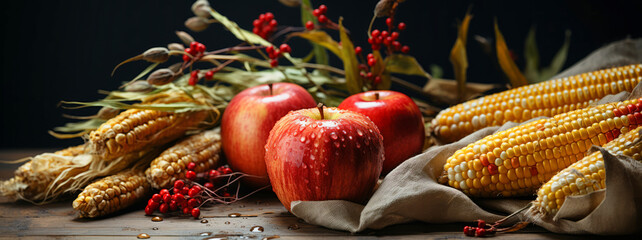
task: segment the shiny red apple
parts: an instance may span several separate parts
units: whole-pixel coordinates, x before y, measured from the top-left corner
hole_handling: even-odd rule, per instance
[[[384,139],[385,157],[382,173],[385,175],[404,161],[413,156],[419,154],[422,150],[425,137],[424,124],[422,115],[419,109],[412,99],[406,95],[395,91],[370,91],[349,96],[337,108],[345,109],[361,113],[369,117],[378,127]]]
[[[289,212],[291,201],[335,200],[339,199],[360,203],[365,203],[372,193],[381,172],[384,155],[383,140],[375,124],[362,114],[346,110],[320,107],[295,111],[291,112],[277,122],[271,132],[265,147],[266,152],[265,160],[269,177],[274,191],[279,199]]]
[[[235,96],[228,105],[223,115],[221,122],[222,145],[228,163],[232,169],[254,176],[245,178],[244,182],[253,187],[261,187],[269,184],[264,159],[265,149],[264,147],[270,131],[277,121],[291,111],[306,108],[315,107],[316,103],[312,96],[303,88],[295,84],[287,83],[276,83],[272,85],[261,85],[246,89]]]

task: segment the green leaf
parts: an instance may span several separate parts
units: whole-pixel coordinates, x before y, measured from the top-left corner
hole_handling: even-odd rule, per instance
[[[353,44],[345,30],[344,26],[342,24],[343,19],[341,17],[339,20],[339,26],[341,46],[340,48],[342,53],[341,58],[343,61],[344,68],[347,87],[348,91],[352,94],[362,92],[363,84],[362,80],[359,74],[358,63],[355,52]]]
[[[312,5],[310,0],[301,0],[301,12],[302,24],[304,27],[307,21],[312,21],[316,24],[318,22],[311,12],[310,9],[312,9]],[[327,53],[324,48],[318,45],[319,44],[312,43],[314,55],[316,60],[316,63],[321,64],[328,65],[329,62]]]
[[[549,67],[541,70],[539,81],[543,81],[547,80],[551,78],[561,70],[565,62],[567,57],[570,44],[570,39],[571,33],[568,29],[565,33],[565,42],[555,55]]]
[[[427,73],[414,57],[408,55],[398,54],[394,54],[386,57],[386,69],[392,73],[396,73],[408,75],[412,75],[421,76],[430,79],[431,77],[429,73]]]
[[[539,79],[539,55],[536,40],[536,30],[534,25],[530,30],[525,41],[525,50],[524,54],[526,63],[524,74],[529,83],[536,83]]]
[[[442,78],[443,74],[443,70],[440,66],[435,64],[432,64],[429,66],[431,75],[434,78]]]
[[[268,41],[257,35],[249,31],[243,29],[238,26],[238,24],[230,20],[213,9],[211,8],[210,13],[214,19],[215,19],[227,29],[240,40],[250,43],[255,44],[266,46],[271,46],[272,44]]]
[[[306,39],[312,42],[322,46],[329,50],[339,57],[341,57],[342,53],[338,43],[328,35],[325,31],[313,30],[314,31],[299,32],[290,34],[290,36],[299,37]],[[315,54],[316,56],[316,51]]]
[[[495,21],[494,25],[496,41],[496,48],[498,61],[501,68],[504,72],[508,78],[512,87],[515,88],[529,84],[515,63],[512,58],[510,52],[502,35],[498,27],[497,21]]]

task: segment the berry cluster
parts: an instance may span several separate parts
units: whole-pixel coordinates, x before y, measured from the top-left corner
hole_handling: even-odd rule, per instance
[[[150,215],[157,210],[161,213],[165,214],[170,212],[177,211],[185,215],[190,215],[197,219],[200,215],[200,207],[203,203],[208,201],[212,194],[219,195],[216,191],[220,191],[220,195],[225,199],[231,197],[226,188],[222,187],[215,187],[219,182],[227,186],[227,184],[219,180],[224,177],[233,175],[233,171],[228,166],[222,166],[217,169],[213,169],[205,173],[198,174],[194,171],[195,167],[195,163],[188,163],[188,170],[185,175],[188,181],[176,180],[171,192],[167,189],[161,189],[159,193],[153,194],[145,208],[145,214]],[[197,179],[206,182],[202,185],[198,184]]]
[[[253,23],[254,28],[253,29],[253,33],[257,34],[258,35],[265,39],[268,39],[272,33],[276,30],[278,23],[274,18],[274,14],[270,12],[267,12],[259,15],[259,18],[254,20]]]
[[[287,44],[281,44],[279,48],[274,48],[274,46],[268,46],[266,49],[267,54],[268,52],[268,57],[271,59],[270,64],[271,67],[277,67],[278,65],[278,58],[282,56],[284,52],[285,53],[290,53],[291,51],[291,47]]]
[[[486,224],[485,221],[481,220],[477,220],[476,223],[477,223],[477,227],[471,226],[465,226],[463,230],[463,231],[466,236],[475,237],[483,237],[494,234],[496,232],[495,228],[491,225],[488,229],[487,227],[490,226]]]
[[[185,49],[184,51],[189,54],[193,56],[197,59],[203,56],[203,55],[206,50],[206,46],[203,44],[195,41],[190,43],[190,47]],[[191,59],[191,57],[187,55],[183,55],[183,61],[186,62],[190,61]]]
[[[325,5],[320,5],[318,8],[313,10],[312,13],[317,19],[319,23],[324,24],[330,23],[329,22],[329,20],[326,15],[327,10],[327,6]],[[313,30],[315,26],[314,25],[313,21],[307,21],[305,25],[306,29],[311,30]]]
[[[371,36],[368,40],[368,42],[371,46],[373,50],[377,50],[381,49],[382,45],[387,48],[389,53],[397,52],[408,53],[410,49],[407,45],[403,45],[398,41],[399,35],[400,35],[398,31],[394,31],[395,29],[394,24],[390,23],[389,26],[389,31],[381,31],[376,29],[371,32]],[[406,27],[405,23],[401,22],[396,26],[396,30],[403,31]],[[387,23],[392,22],[392,18],[387,18]]]
[[[196,85],[196,84],[201,77],[201,75],[199,75],[200,71],[201,70],[196,69],[191,72],[191,75],[188,81],[189,85],[193,85],[192,86]],[[218,70],[218,68],[216,68],[205,72],[204,77],[207,80],[213,80],[214,73],[215,74]]]

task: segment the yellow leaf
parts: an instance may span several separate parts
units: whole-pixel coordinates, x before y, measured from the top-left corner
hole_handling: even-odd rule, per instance
[[[512,87],[515,88],[521,86],[527,85],[528,83],[526,79],[519,69],[516,65],[512,58],[502,34],[499,29],[496,20],[494,26],[495,31],[496,43],[497,58],[500,66],[508,78]]]
[[[324,47],[332,52],[340,58],[342,54],[339,48],[339,44],[330,36],[324,31],[315,30],[313,31],[301,32],[292,34],[289,36],[295,36],[303,38],[320,45]]]
[[[457,94],[459,101],[464,100],[464,93],[466,81],[466,75],[468,64],[466,53],[467,34],[469,26],[472,16],[469,10],[465,16],[463,21],[458,27],[458,36],[452,49],[451,48],[450,58],[455,74],[455,78],[457,82]]]
[[[339,20],[339,26],[341,46],[340,48],[342,53],[341,58],[343,61],[347,88],[350,94],[354,94],[362,92],[363,83],[361,78],[359,74],[358,63],[355,52],[353,44],[345,30],[344,26],[342,24],[342,17]]]

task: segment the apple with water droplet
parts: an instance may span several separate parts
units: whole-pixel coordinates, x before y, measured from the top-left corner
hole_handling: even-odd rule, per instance
[[[320,106],[316,108],[304,109],[291,112],[279,120],[271,131],[265,147],[265,161],[268,173],[273,190],[289,212],[291,201],[346,200],[358,203],[365,203],[371,195],[381,172],[384,156],[383,139],[376,125],[364,115],[351,111],[334,108],[327,108]]]
[[[244,178],[243,182],[253,187],[265,186],[269,184],[264,158],[265,151],[264,147],[271,129],[278,120],[289,112],[293,110],[315,107],[316,103],[312,96],[303,88],[295,84],[287,83],[275,83],[251,87],[237,94],[230,102],[226,108],[221,120],[222,147],[229,165],[232,169],[254,176]]]
[[[411,157],[421,153],[424,144],[425,134],[423,118],[421,113],[418,107],[412,99],[405,94],[393,91],[370,91],[353,95],[345,99],[337,108],[358,112],[367,116],[377,125],[384,139],[385,157],[382,173],[385,175],[404,161]]]

